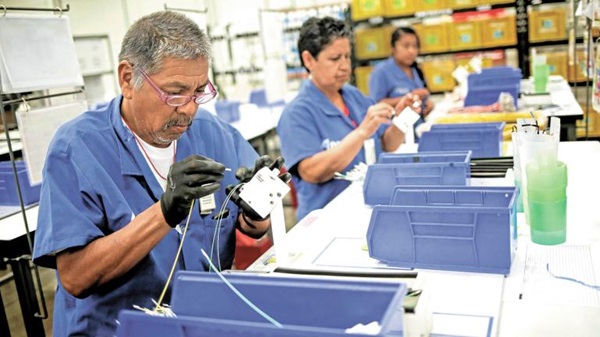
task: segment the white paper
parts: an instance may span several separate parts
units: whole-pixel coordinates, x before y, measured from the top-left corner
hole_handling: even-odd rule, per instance
[[[335,237],[331,242],[314,261],[315,266],[332,267],[357,268],[382,269],[380,268],[391,269],[411,270],[408,268],[390,267],[376,259],[370,258],[368,251],[367,242],[363,239],[359,238]]]
[[[23,147],[23,154],[28,170],[29,181],[31,185],[37,184],[42,181],[42,172],[49,144],[56,131],[61,125],[87,110],[87,102],[75,102],[68,104],[41,108],[28,111],[19,111],[16,113],[18,126]]]
[[[600,283],[594,275],[594,266],[598,266],[598,262],[594,265],[589,246],[564,245],[550,246],[544,246],[531,243],[523,246],[527,249],[524,270],[521,300],[539,303],[571,305],[580,305],[600,307],[600,291],[585,286],[577,283],[553,277],[548,271],[546,265],[548,265],[550,271],[558,276],[573,278],[591,285],[596,285]]]
[[[271,214],[271,229],[273,238],[274,246],[276,257],[276,262],[278,266],[288,265],[290,263],[289,256],[289,249],[287,239],[287,235],[285,223],[285,219],[281,200],[272,211]]]
[[[84,85],[69,24],[68,17],[50,16],[31,16],[10,14],[5,16],[0,16],[0,67],[2,91],[6,93],[24,92],[52,88],[80,86]]]
[[[492,322],[493,318],[488,316],[480,316],[462,315],[450,314],[434,313],[433,318],[433,325],[431,333],[431,336],[450,336],[473,337],[485,337],[490,336]]]

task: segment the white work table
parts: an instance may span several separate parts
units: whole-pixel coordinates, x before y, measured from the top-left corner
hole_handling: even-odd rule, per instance
[[[419,270],[415,284],[423,285],[423,290],[429,292],[429,307],[432,312],[463,316],[480,316],[492,318],[487,336],[595,336],[600,330],[600,291],[571,282],[554,278],[544,269],[548,262],[554,273],[561,276],[569,276],[596,285],[600,284],[600,210],[597,197],[600,190],[600,142],[561,142],[559,146],[559,159],[568,163],[567,242],[556,246],[541,246],[530,242],[529,228],[521,212],[518,216],[518,246],[509,275]],[[286,240],[292,266],[301,269],[322,269],[339,270],[345,267],[354,270],[388,270],[384,266],[369,258],[366,252],[359,252],[335,243],[346,242],[346,247],[366,244],[366,233],[372,208],[364,204],[361,184],[355,182],[323,209],[310,214],[288,233]],[[269,271],[275,268],[273,248],[248,268],[255,271]],[[438,317],[434,314],[434,328]],[[505,179],[498,184],[508,184]]]

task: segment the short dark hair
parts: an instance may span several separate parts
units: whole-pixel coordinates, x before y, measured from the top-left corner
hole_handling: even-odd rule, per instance
[[[298,42],[298,51],[302,66],[308,71],[302,59],[302,52],[306,50],[316,59],[321,51],[335,40],[339,38],[346,38],[351,39],[352,33],[344,21],[328,17],[321,18],[313,17],[305,21],[301,27]]]
[[[396,29],[395,29],[391,37],[391,46],[394,47],[396,42],[403,36],[406,35],[413,35],[416,37],[417,43],[417,47],[420,48],[420,41],[419,37],[414,29],[410,27],[400,27]]]
[[[172,57],[182,59],[191,59],[202,58],[210,60],[212,53],[210,40],[206,33],[200,29],[196,23],[183,14],[171,11],[158,11],[140,18],[128,29],[123,40],[119,57],[119,61],[125,60],[135,65],[133,84],[134,88],[140,89],[143,81],[140,71],[144,71],[150,75],[160,70],[166,57]]]

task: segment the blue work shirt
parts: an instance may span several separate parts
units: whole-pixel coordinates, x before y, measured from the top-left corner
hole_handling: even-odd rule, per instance
[[[121,229],[136,216],[158,201],[164,192],[127,127],[123,125],[120,107],[122,96],[118,96],[105,108],[86,112],[60,127],[50,144],[45,164],[34,250],[34,263],[45,267],[56,268],[55,253],[75,247],[81,247]],[[115,336],[117,313],[122,309],[132,309],[134,305],[154,309],[152,299],[158,300],[173,263],[182,236],[173,229],[132,269],[120,277],[102,286],[83,299],[77,299],[65,291],[59,280],[56,292],[53,327],[53,336]],[[253,167],[258,155],[237,130],[204,110],[199,110],[191,126],[177,141],[176,160],[179,161],[193,154],[205,156],[232,168],[232,172],[225,172],[220,190],[215,193],[217,209],[210,215],[201,217],[196,203],[177,269],[206,271],[208,264],[200,252],[202,247],[209,255],[217,222],[211,218],[226,199],[225,186],[238,183],[233,173],[240,166]],[[228,203],[229,215],[221,223],[218,247],[221,268],[231,268],[235,247],[235,227],[239,209],[232,203]],[[212,256],[217,261],[217,247]],[[167,295],[165,303],[169,303],[171,297]]]
[[[297,171],[297,165],[304,159],[336,146],[339,142],[355,129],[354,121],[358,126],[364,118],[369,107],[375,103],[353,86],[346,84],[341,90],[342,97],[349,111],[349,117],[345,116],[314,84],[311,80],[306,80],[297,96],[285,107],[277,127],[277,131],[281,142],[281,150],[287,166],[292,174],[292,179],[297,191],[298,201],[297,217],[299,221],[311,211],[324,206],[348,186],[349,182],[342,180],[333,180],[316,184],[307,182],[301,179]],[[375,141],[377,156],[381,151],[381,138],[388,125],[383,125],[372,137]],[[342,172],[347,172],[360,162],[366,163],[364,148]]]
[[[413,91],[413,90],[425,88],[424,82],[420,77],[417,71],[414,67],[411,67],[412,73],[412,80],[395,62],[392,56],[389,58],[376,64],[374,67],[369,79],[369,92],[371,97],[377,102],[385,98],[390,98],[401,97]]]
[[[397,65],[393,57],[389,58],[376,64],[369,78],[369,94],[377,103],[385,98],[392,98],[401,97],[417,89],[425,88],[425,85],[415,67],[411,67],[412,73],[412,79]],[[413,125],[416,126],[424,122],[422,113],[420,119]],[[421,107],[425,108],[427,98],[423,98]]]

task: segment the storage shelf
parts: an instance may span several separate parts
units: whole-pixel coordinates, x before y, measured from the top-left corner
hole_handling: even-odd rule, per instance
[[[411,15],[407,15],[388,17],[384,17],[380,16],[371,18],[353,21],[353,25],[366,24],[364,23],[374,26],[380,25],[391,21],[405,19],[421,19],[446,15],[450,15],[454,13],[468,12],[481,11],[493,9],[508,8],[513,8],[515,3],[508,3],[506,4],[484,5],[475,7],[456,9],[445,9],[433,11],[417,12]]]

